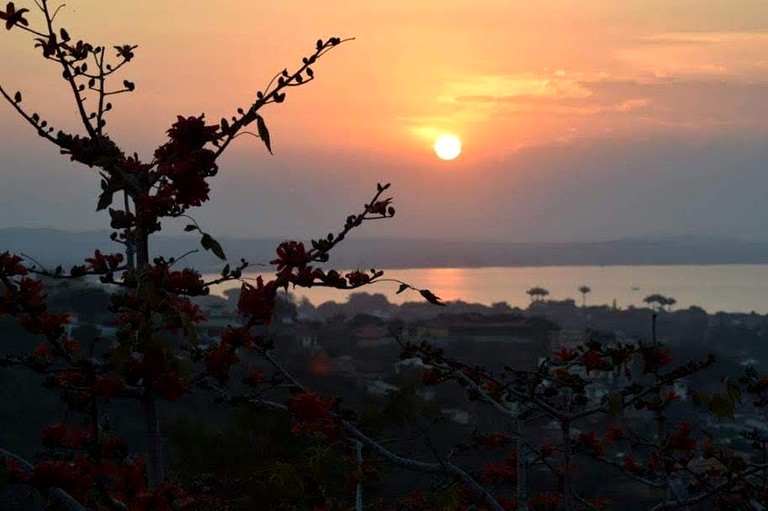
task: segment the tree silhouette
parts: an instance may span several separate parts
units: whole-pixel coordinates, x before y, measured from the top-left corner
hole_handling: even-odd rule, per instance
[[[665,296],[660,294],[652,294],[644,298],[644,302],[648,304],[657,311],[668,310],[668,311],[677,303],[675,299],[670,297]]]
[[[287,90],[313,81],[315,62],[344,41],[336,37],[317,41],[315,48],[292,73],[284,69],[252,102],[217,124],[208,124],[204,116],[179,116],[149,162],[127,152],[107,134],[107,114],[112,111],[111,96],[133,92],[136,84],[124,79],[114,86],[115,76],[135,57],[136,45],[105,47],[78,40],[54,22],[60,10],[45,0],[38,0],[43,23],[34,27],[27,18],[28,10],[9,2],[0,15],[7,29],[29,33],[42,57],[56,65],[74,100],[81,132],[56,131],[40,114],[26,108],[20,91],[12,94],[0,85],[0,94],[35,131],[72,160],[95,169],[102,179],[96,209],[107,211],[119,253],[105,254],[97,250],[79,266],[46,269],[29,257],[0,252],[0,319],[10,319],[40,342],[23,352],[0,354],[0,367],[23,367],[44,377],[45,387],[58,393],[66,411],[41,432],[45,450],[31,462],[0,448],[7,481],[31,485],[56,509],[79,511],[177,511],[224,509],[203,485],[187,490],[169,480],[163,462],[158,400],[172,405],[194,392],[213,399],[221,406],[279,412],[291,434],[317,438],[348,454],[349,479],[357,495],[356,509],[362,508],[362,488],[372,470],[363,461],[363,448],[381,463],[433,476],[437,492],[455,497],[451,509],[606,509],[599,495],[587,495],[579,489],[573,462],[578,458],[595,460],[642,485],[667,492],[654,509],[678,509],[712,500],[717,509],[753,509],[768,504],[766,449],[768,438],[756,428],[743,430],[756,455],[744,460],[697,425],[671,419],[667,411],[680,403],[673,384],[714,364],[713,356],[675,366],[654,333],[652,343],[605,343],[593,340],[549,354],[536,367],[522,370],[506,366],[498,373],[451,358],[428,342],[400,339],[403,359],[419,358],[422,385],[449,384],[506,421],[504,431],[467,431],[462,441],[441,450],[421,431],[430,458],[401,453],[365,431],[358,414],[333,397],[314,392],[278,359],[270,329],[279,305],[278,291],[297,286],[352,290],[385,280],[378,270],[342,272],[325,267],[336,247],[365,222],[394,216],[389,184],[378,184],[371,198],[335,232],[309,242],[286,241],[278,245],[271,269],[252,281],[242,277],[250,263],[228,261],[224,247],[188,213],[209,200],[210,181],[218,172],[218,158],[250,125],[271,153],[271,140],[263,113],[265,106],[285,101]],[[68,335],[69,315],[51,311],[43,278],[61,280],[94,279],[110,290],[108,310],[117,331],[102,351]],[[202,249],[221,259],[221,275],[208,281],[195,269],[178,267],[183,257],[150,256],[150,242],[164,224],[181,218]],[[750,368],[737,383],[726,379],[721,393],[695,393],[696,405],[718,418],[732,418],[744,397],[752,407],[768,407],[768,378]],[[207,320],[193,298],[208,295],[212,285],[239,281],[238,318],[214,342],[200,344],[198,330]],[[145,456],[136,455],[110,425],[108,402],[132,406],[144,422]],[[559,445],[531,442],[524,432],[532,419],[554,421],[561,433]],[[555,479],[551,491],[532,493],[524,473],[536,463]],[[447,508],[416,492],[394,502],[394,509],[415,511]],[[268,475],[289,492],[298,470],[277,459]],[[629,409],[651,412],[653,420],[611,425],[603,432],[595,418],[613,417],[618,423]],[[328,502],[321,488],[307,510],[348,509],[350,505]],[[433,292],[396,281],[399,292],[415,291],[431,304],[444,305]],[[229,491],[259,496],[260,489],[247,481]],[[670,307],[675,300],[653,294],[645,302]],[[543,300],[550,292],[538,286],[527,291],[533,301]],[[589,394],[590,389],[601,390],[603,376],[617,384],[602,394]],[[718,463],[704,472],[694,469],[703,459]],[[495,461],[476,453],[502,449]],[[244,362],[257,359],[269,374]],[[642,428],[653,422],[651,434]]]
[[[589,286],[583,285],[578,288],[578,290],[582,295],[582,307],[584,308],[586,305],[586,295],[591,292],[591,288]]]
[[[312,53],[293,71],[283,70],[262,91],[255,91],[253,102],[216,124],[208,124],[204,116],[178,116],[149,162],[128,153],[107,133],[107,117],[113,111],[112,97],[136,90],[134,82],[116,77],[135,56],[137,45],[125,44],[109,48],[74,38],[69,31],[55,21],[63,6],[53,7],[48,0],[39,0],[40,27],[27,20],[28,10],[9,2],[0,15],[8,29],[28,33],[45,60],[56,65],[73,99],[81,132],[56,131],[40,114],[27,108],[22,94],[0,86],[1,96],[36,133],[74,161],[95,169],[101,180],[96,210],[109,212],[112,240],[123,246],[123,253],[105,254],[98,250],[81,265],[48,270],[29,257],[0,252],[0,317],[8,316],[42,341],[30,354],[1,356],[1,366],[24,366],[45,376],[47,387],[59,391],[68,410],[65,420],[42,431],[49,455],[34,465],[3,451],[13,479],[47,492],[67,509],[177,509],[191,498],[167,481],[163,461],[158,401],[175,402],[194,389],[213,393],[225,403],[233,399],[226,386],[245,351],[261,357],[275,368],[279,386],[249,373],[245,381],[258,388],[282,392],[283,403],[271,402],[294,415],[295,431],[310,430],[332,435],[338,429],[331,417],[338,404],[315,393],[290,376],[271,353],[273,342],[267,332],[278,305],[277,291],[293,286],[356,289],[382,279],[383,273],[377,270],[344,272],[320,267],[350,232],[370,220],[391,218],[395,213],[387,184],[378,184],[375,194],[360,211],[349,216],[340,231],[312,241],[310,248],[294,240],[278,245],[271,279],[241,280],[248,261],[228,262],[224,247],[187,212],[209,201],[210,181],[219,171],[218,159],[236,138],[252,126],[268,151],[272,150],[269,131],[262,113],[265,107],[285,101],[287,90],[313,82],[315,62],[345,41],[337,37],[318,40]],[[70,315],[49,312],[43,277],[58,280],[96,278],[111,290],[109,308],[118,331],[103,356],[67,335]],[[177,267],[183,257],[150,256],[150,242],[164,222],[185,218],[186,232],[198,237],[201,248],[223,261],[219,278],[206,281],[196,269]],[[242,281],[237,306],[243,324],[226,328],[219,341],[204,346],[198,342],[198,328],[206,319],[192,298],[207,295],[213,285],[229,281]],[[124,442],[109,431],[104,418],[106,402],[125,401],[137,404],[144,423],[145,459],[129,454]],[[396,456],[348,423],[345,431],[406,466],[411,460]],[[430,303],[443,305],[434,293],[400,282],[399,291],[414,290]],[[429,465],[431,470],[473,479],[456,467]]]
[[[542,301],[545,297],[549,295],[549,291],[547,289],[540,287],[534,287],[527,290],[526,293],[530,296],[532,303],[536,301]]]

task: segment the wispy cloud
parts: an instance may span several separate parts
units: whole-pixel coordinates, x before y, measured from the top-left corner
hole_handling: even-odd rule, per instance
[[[446,101],[457,101],[476,100],[490,102],[497,101],[501,102],[520,99],[552,99],[556,100],[571,99],[581,99],[588,98],[592,93],[577,80],[569,77],[564,71],[560,70],[548,75],[536,75],[532,74],[518,75],[489,75],[472,77],[452,82],[446,85],[445,94],[440,97]]]
[[[657,33],[641,37],[637,40],[642,43],[658,45],[712,45],[735,44],[768,44],[768,32],[754,31],[709,31],[705,32],[693,31],[675,31],[673,32],[667,32]]]

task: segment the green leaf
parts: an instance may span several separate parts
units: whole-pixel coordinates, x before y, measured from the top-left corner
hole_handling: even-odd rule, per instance
[[[97,205],[97,211],[103,210],[107,208],[112,204],[113,200],[114,190],[108,188],[103,191],[100,195]]]
[[[201,244],[204,249],[213,252],[218,258],[222,260],[226,260],[226,256],[220,244],[208,233],[204,233],[201,239]]]
[[[258,115],[256,117],[258,133],[259,136],[263,141],[270,154],[272,154],[270,135],[268,129],[264,120],[262,116]]]

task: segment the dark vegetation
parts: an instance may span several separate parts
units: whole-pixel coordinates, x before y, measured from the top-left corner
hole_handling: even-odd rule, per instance
[[[35,50],[56,67],[77,108],[80,133],[57,131],[38,113],[28,109],[21,92],[0,91],[5,100],[38,135],[74,161],[94,169],[102,178],[96,209],[107,212],[118,253],[95,251],[76,266],[47,267],[32,256],[0,252],[0,310],[3,377],[3,508],[138,511],[237,509],[334,510],[351,509],[443,510],[668,509],[764,509],[768,502],[768,441],[763,418],[768,399],[768,377],[759,373],[764,316],[709,316],[697,309],[671,312],[669,298],[650,300],[658,310],[617,311],[583,304],[546,301],[546,290],[535,288],[529,310],[454,304],[448,308],[429,290],[390,280],[398,293],[412,292],[427,302],[393,307],[380,297],[358,295],[346,306],[323,304],[317,308],[285,300],[284,289],[321,286],[348,291],[386,280],[382,271],[336,271],[329,266],[336,247],[364,223],[394,216],[389,184],[378,184],[372,197],[337,230],[307,243],[286,240],[277,246],[270,274],[253,282],[242,277],[249,261],[228,259],[225,247],[188,213],[209,200],[210,181],[218,172],[218,158],[249,126],[271,152],[264,107],[285,101],[288,89],[312,82],[316,61],[345,41],[335,37],[320,40],[294,71],[284,70],[233,116],[210,125],[203,115],[177,118],[149,160],[125,152],[106,132],[112,96],[130,93],[137,85],[117,75],[135,57],[136,45],[100,46],[76,39],[55,21],[62,7],[39,0],[39,23],[30,23],[30,11],[10,1],[0,13],[7,29],[30,36]],[[164,225],[179,220],[203,250],[220,259],[220,276],[209,282],[180,255],[157,255],[149,244]],[[240,291],[229,300],[209,297],[211,286],[228,281],[240,281]],[[756,359],[721,361],[711,351],[741,354]]]

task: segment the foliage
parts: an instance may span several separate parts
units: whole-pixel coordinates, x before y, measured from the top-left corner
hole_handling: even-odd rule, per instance
[[[124,253],[105,254],[98,250],[81,265],[50,270],[10,252],[0,253],[0,315],[11,318],[42,342],[27,353],[3,356],[4,365],[24,366],[45,376],[47,388],[58,390],[69,411],[66,419],[43,430],[43,440],[50,453],[35,465],[19,464],[7,457],[12,480],[27,483],[42,491],[56,486],[87,508],[176,509],[207,505],[205,493],[193,496],[167,481],[163,464],[157,399],[175,403],[194,389],[205,390],[224,402],[242,402],[248,398],[232,396],[226,388],[232,371],[248,351],[274,363],[275,374],[265,379],[251,372],[244,382],[254,387],[252,395],[263,399],[264,386],[277,393],[284,409],[293,415],[293,432],[318,431],[331,436],[338,428],[329,416],[336,401],[307,390],[281,372],[281,366],[269,355],[272,345],[267,329],[275,311],[278,291],[293,286],[322,286],[353,290],[381,279],[383,273],[375,270],[343,272],[321,268],[334,248],[366,220],[391,218],[395,213],[391,197],[383,197],[390,185],[378,185],[376,193],[360,212],[349,216],[340,231],[312,241],[310,249],[298,241],[286,241],[277,248],[272,280],[243,281],[238,302],[242,325],[229,327],[216,344],[198,345],[197,327],[206,320],[193,297],[208,295],[211,285],[240,279],[249,262],[228,263],[224,248],[187,213],[209,200],[210,181],[219,171],[217,160],[234,140],[254,123],[259,137],[271,153],[271,137],[261,110],[273,103],[283,103],[288,89],[312,82],[315,62],[344,41],[336,37],[317,41],[314,50],[293,73],[284,69],[248,106],[216,124],[209,124],[203,116],[178,116],[149,162],[128,153],[107,133],[107,121],[114,96],[135,91],[135,82],[117,77],[135,56],[137,45],[123,44],[108,48],[75,38],[55,21],[62,10],[43,0],[37,4],[42,23],[30,23],[30,11],[11,2],[0,13],[7,29],[28,33],[44,58],[57,66],[73,98],[83,133],[71,133],[53,128],[39,113],[27,109],[21,92],[11,93],[0,86],[0,94],[35,131],[72,160],[96,169],[102,180],[96,209],[109,212],[112,240],[124,246]],[[98,353],[69,334],[71,315],[51,309],[42,277],[63,280],[97,277],[110,290],[108,308],[117,331],[108,349]],[[162,229],[163,222],[181,217],[191,220],[184,230],[199,236],[200,247],[224,261],[221,277],[208,283],[194,268],[179,268],[177,258],[150,257],[149,238]],[[121,399],[137,403],[145,423],[146,457],[130,453],[122,440],[112,434],[104,415],[107,403]],[[415,289],[428,301],[440,302],[429,290]]]
[[[547,297],[550,293],[547,289],[540,287],[534,287],[527,290],[526,293],[530,296],[532,301],[540,301]]]
[[[68,412],[40,432],[45,450],[33,462],[2,450],[8,481],[33,487],[54,507],[76,510],[191,510],[264,505],[316,510],[350,508],[351,495],[376,481],[379,468],[362,459],[362,451],[380,463],[433,477],[431,492],[414,492],[380,505],[382,509],[468,509],[606,509],[610,504],[602,495],[582,493],[574,460],[590,460],[665,495],[653,509],[673,509],[708,501],[718,508],[752,509],[768,504],[766,450],[768,439],[757,427],[742,433],[754,452],[736,454],[699,423],[670,419],[670,412],[682,403],[674,385],[714,364],[713,356],[676,365],[656,336],[651,343],[588,341],[576,346],[562,346],[533,369],[505,368],[497,373],[450,358],[437,346],[400,336],[403,359],[418,359],[424,367],[418,382],[411,381],[383,408],[391,422],[417,429],[427,455],[401,453],[366,433],[358,415],[335,397],[324,395],[302,383],[277,357],[270,327],[279,303],[278,292],[297,286],[355,289],[386,280],[381,271],[325,269],[336,246],[366,221],[392,218],[395,213],[387,184],[379,184],[371,199],[337,231],[307,243],[289,240],[277,246],[273,272],[250,282],[242,277],[248,261],[228,262],[225,248],[188,213],[209,200],[211,179],[219,172],[218,157],[252,124],[269,152],[273,148],[263,109],[286,99],[286,90],[313,81],[315,62],[344,41],[335,37],[320,41],[293,73],[286,69],[233,116],[210,125],[204,116],[178,116],[149,162],[126,152],[106,131],[111,96],[134,92],[135,82],[115,78],[134,57],[138,46],[125,44],[108,48],[77,39],[55,23],[60,9],[40,0],[41,25],[30,23],[30,11],[10,1],[0,15],[7,29],[31,35],[36,49],[58,69],[72,95],[83,132],[58,131],[23,102],[23,93],[0,90],[7,103],[42,137],[74,161],[95,169],[102,179],[96,207],[107,212],[120,253],[106,254],[97,250],[79,266],[47,270],[27,257],[0,252],[0,318],[13,321],[36,343],[0,357],[0,364],[41,374],[46,388],[57,393]],[[444,387],[499,415],[506,428],[496,431],[473,430],[452,446],[438,446],[413,412],[421,386]],[[106,289],[115,333],[101,349],[72,335],[70,311],[50,302],[43,277],[57,281],[97,278]],[[223,261],[220,277],[207,282],[196,269],[179,267],[182,257],[150,257],[149,240],[168,222],[182,217],[202,248]],[[768,378],[751,369],[738,381],[724,380],[722,393],[691,393],[696,406],[719,419],[733,418],[740,406],[768,406]],[[159,400],[172,410],[188,399],[214,400],[236,424],[213,431],[209,425],[163,422],[176,440],[172,450],[181,464],[164,467]],[[208,295],[213,284],[241,281],[237,307],[241,322],[228,327],[214,343],[200,343],[198,331],[207,320],[193,298]],[[129,402],[144,423],[144,453],[133,451],[109,420],[110,403]],[[550,488],[528,493],[527,466],[542,465],[555,483]],[[558,426],[559,438],[532,442],[525,428],[542,419]],[[444,305],[434,293],[398,281],[398,292],[417,291],[429,304]],[[228,461],[226,471],[202,454],[209,450]],[[655,294],[645,301],[668,307],[675,301]],[[527,290],[533,300],[543,300],[550,292],[538,287]],[[645,414],[640,428],[626,420],[631,413]],[[80,314],[101,315],[84,304],[74,304]],[[428,427],[441,426],[435,416]],[[606,392],[603,381],[614,382]]]

